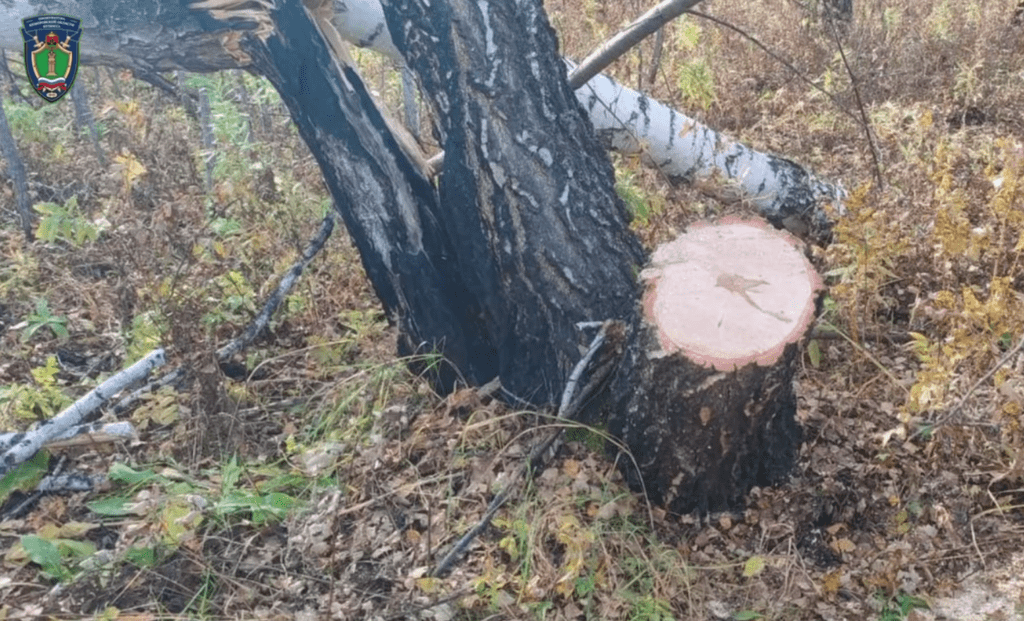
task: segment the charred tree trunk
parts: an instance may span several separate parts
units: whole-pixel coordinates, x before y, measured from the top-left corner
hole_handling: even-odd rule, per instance
[[[354,71],[334,63],[322,38],[309,36],[316,27],[302,7],[284,5],[270,13],[276,29],[263,40],[253,39],[243,47],[281,94],[320,165],[380,300],[399,326],[401,354],[440,352],[452,365],[440,380],[449,388],[458,376],[477,385],[500,375],[505,389],[523,401],[540,406],[556,402],[568,373],[579,356],[576,322],[626,317],[631,311],[638,291],[633,272],[643,261],[641,249],[629,230],[625,208],[614,193],[612,168],[565,82],[564,68],[554,54],[554,35],[545,22],[539,22],[542,49],[549,49],[542,72],[535,76],[511,44],[520,33],[514,20],[541,19],[539,12],[508,17],[499,54],[486,48],[480,14],[466,27],[479,37],[467,43],[462,35],[441,30],[453,21],[447,14],[410,31],[410,36],[441,38],[436,50],[421,49],[416,61],[423,80],[445,119],[444,140],[456,156],[447,161],[437,192],[404,155]],[[453,59],[477,58],[484,66],[466,68]]]
[[[787,475],[801,443],[792,383],[799,344],[813,319],[820,282],[791,237],[762,223],[698,228],[654,255],[654,264],[643,273],[652,281],[640,306],[633,271],[640,256],[614,191],[610,166],[556,56],[554,37],[536,0],[498,2],[395,0],[384,7],[397,46],[418,76],[439,120],[445,159],[439,188],[450,236],[458,240],[460,270],[484,308],[489,326],[532,337],[523,355],[553,339],[561,343],[559,367],[551,379],[563,382],[570,364],[578,358],[575,322],[621,318],[632,329],[626,357],[616,376],[605,416],[611,432],[625,441],[640,469],[621,459],[631,483],[674,512],[707,511],[736,505],[753,485],[775,483]],[[534,381],[528,364],[501,367],[502,383]],[[556,386],[543,386],[539,396],[548,397]]]
[[[614,171],[567,82],[564,64],[558,59],[556,38],[538,1],[476,3],[469,0],[454,0],[444,3],[398,0],[384,7],[392,32],[400,32],[396,44],[417,75],[440,123],[441,142],[446,154],[437,189],[445,212],[442,222],[459,251],[452,256],[471,298],[479,304],[475,320],[498,358],[496,371],[505,387],[522,400],[536,404],[556,404],[570,370],[579,358],[579,322],[629,318],[638,293],[634,271],[644,261],[640,245],[628,228],[628,213],[614,190]]]

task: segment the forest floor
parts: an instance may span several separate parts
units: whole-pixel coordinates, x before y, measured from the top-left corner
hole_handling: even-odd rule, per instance
[[[806,2],[717,0],[697,5],[716,19],[690,15],[666,27],[659,61],[649,40],[610,68],[615,77],[759,149],[784,155],[850,190],[832,245],[812,251],[830,292],[798,373],[799,417],[805,441],[790,481],[751,492],[745,508],[701,518],[667,514],[626,487],[599,429],[570,428],[560,453],[513,497],[448,576],[431,579],[429,571],[456,540],[479,521],[491,499],[549,427],[550,413],[514,410],[476,387],[439,397],[395,355],[395,338],[340,224],[265,332],[231,364],[218,365],[213,352],[242,331],[332,207],[317,167],[268,83],[239,73],[183,77],[182,87],[209,93],[216,145],[202,147],[199,126],[174,98],[118,72],[86,67],[73,88],[90,97],[103,155],[78,127],[71,104],[43,105],[16,76],[21,96],[4,95],[4,107],[28,170],[37,213],[36,242],[24,243],[8,178],[0,186],[0,430],[16,430],[48,417],[158,345],[168,349],[168,369],[185,368],[190,381],[154,392],[129,414],[138,437],[54,448],[0,484],[0,619],[294,619],[973,620],[1024,620],[1024,356],[1017,348],[1024,331],[1024,28],[1011,23],[1014,0],[856,2],[853,22],[834,35]],[[673,185],[636,159],[613,156],[620,194],[634,212],[634,228],[649,250],[698,220],[750,212],[744,203],[724,205],[695,189]],[[550,2],[546,5],[566,54],[578,59],[649,7],[639,2]],[[94,491],[34,496],[30,491],[45,469],[56,466],[108,478]],[[386,104],[399,108],[401,83],[395,68],[368,54],[359,57],[366,81]]]

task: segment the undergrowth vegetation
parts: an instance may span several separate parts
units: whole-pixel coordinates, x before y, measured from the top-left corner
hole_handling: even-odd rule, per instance
[[[982,568],[1010,580],[1024,530],[1024,355],[1024,107],[1024,30],[1011,24],[1012,0],[855,1],[852,23],[831,28],[816,2],[711,0],[696,6],[715,19],[687,15],[665,28],[658,55],[652,38],[609,69],[616,78],[750,144],[797,160],[825,178],[841,180],[850,193],[830,246],[810,250],[830,289],[798,377],[805,441],[796,471],[785,487],[753,490],[745,510],[708,517],[672,516],[630,491],[601,446],[610,441],[600,429],[576,429],[550,466],[529,480],[447,577],[428,575],[440,556],[477,522],[544,432],[556,424],[546,412],[518,411],[473,388],[440,398],[412,371],[442,362],[427,355],[411,364],[394,358],[394,338],[345,233],[339,230],[311,264],[263,334],[228,366],[213,353],[245,328],[331,208],[319,171],[268,82],[238,73],[182,77],[178,86],[207,93],[210,103],[213,146],[202,147],[200,127],[178,100],[125,75],[88,66],[79,78],[89,90],[108,167],[75,127],[72,106],[5,96],[4,107],[31,178],[37,240],[27,245],[21,236],[9,180],[0,187],[0,430],[19,430],[51,417],[106,378],[162,345],[189,380],[148,394],[129,415],[139,437],[49,448],[0,482],[2,560],[0,618],[214,618],[631,619],[921,619],[966,576]],[[649,249],[698,220],[751,211],[743,204],[724,205],[692,188],[674,186],[633,157],[614,156],[619,194],[634,215],[634,230]],[[546,6],[566,54],[577,60],[649,7],[639,1],[551,0]],[[402,105],[400,74],[386,60],[358,53],[366,83],[397,116]],[[85,494],[31,496],[36,484],[56,464],[108,480]],[[992,615],[1024,615],[1019,593]]]

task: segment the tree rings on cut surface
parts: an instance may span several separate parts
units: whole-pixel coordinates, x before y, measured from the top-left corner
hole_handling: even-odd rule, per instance
[[[695,225],[676,240],[658,248],[641,276],[645,286],[640,327],[633,333],[612,393],[614,398],[608,429],[628,445],[637,464],[622,462],[632,487],[645,490],[651,499],[674,512],[713,511],[736,506],[751,487],[779,482],[786,477],[798,453],[801,433],[795,419],[796,402],[793,387],[799,344],[812,325],[823,288],[821,280],[803,254],[802,243],[786,232],[776,230],[763,221],[731,219]]]

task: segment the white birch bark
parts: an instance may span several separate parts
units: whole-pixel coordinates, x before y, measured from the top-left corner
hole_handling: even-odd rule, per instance
[[[839,214],[844,193],[841,187],[819,179],[795,163],[777,156],[760,152],[727,137],[668,106],[624,86],[601,73],[576,91],[577,97],[587,111],[598,134],[609,147],[623,153],[641,154],[644,160],[671,178],[707,187],[716,180],[726,181],[725,187],[714,188],[714,194],[727,199],[748,200],[769,220],[792,229],[799,229],[802,223],[814,229],[828,230],[830,218],[820,205],[824,203],[833,204]],[[571,69],[576,65],[566,60]]]
[[[86,415],[94,411],[112,397],[130,385],[145,378],[151,370],[165,363],[164,349],[157,349],[128,368],[111,377],[52,419],[48,420],[28,432],[15,434],[6,438],[5,451],[0,459],[0,476],[4,475],[19,464],[32,457],[43,445],[64,434],[74,427],[79,425]]]

